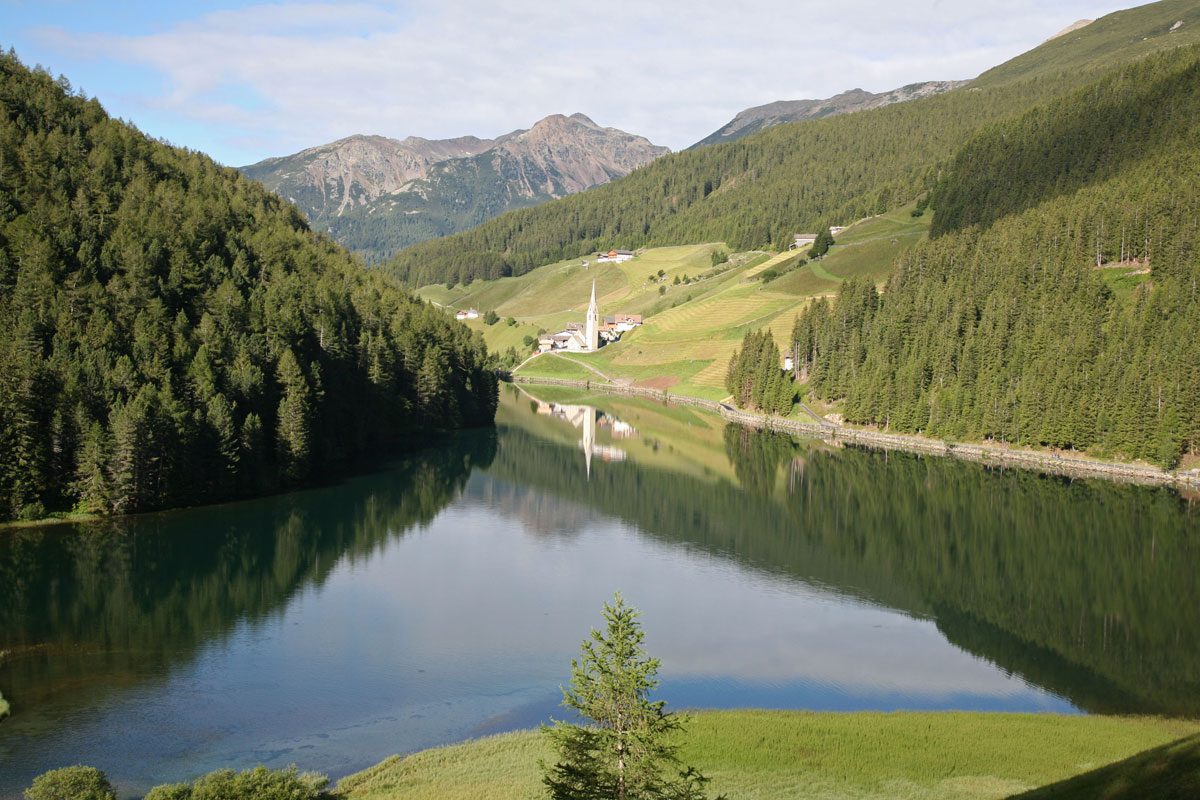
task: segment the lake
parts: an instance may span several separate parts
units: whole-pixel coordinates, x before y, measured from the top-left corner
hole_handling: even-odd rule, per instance
[[[1200,715],[1200,502],[1171,490],[1049,477],[949,460],[845,448],[732,426],[709,414],[632,398],[590,398],[562,389],[504,387],[495,429],[462,433],[380,471],[324,488],[259,500],[102,523],[0,530],[0,691],[13,705],[13,716],[0,724],[0,798],[17,798],[35,774],[81,762],[106,770],[125,796],[221,767],[297,765],[338,777],[397,753],[538,724],[557,714],[570,660],[616,589],[642,611],[648,650],[662,659],[660,695],[673,707],[758,707],[842,710],[941,709]]]

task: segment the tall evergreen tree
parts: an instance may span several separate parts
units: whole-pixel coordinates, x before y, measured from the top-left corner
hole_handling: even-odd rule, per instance
[[[582,644],[581,657],[572,661],[571,689],[564,689],[563,705],[592,722],[584,725],[561,722],[543,729],[559,755],[554,765],[541,764],[544,782],[554,800],[703,800],[706,780],[696,769],[683,767],[678,757],[677,735],[684,727],[678,715],[665,711],[665,701],[649,699],[657,684],[658,659],[647,656],[643,647],[644,636],[636,609],[627,606],[619,593],[604,608],[605,631],[594,630]]]

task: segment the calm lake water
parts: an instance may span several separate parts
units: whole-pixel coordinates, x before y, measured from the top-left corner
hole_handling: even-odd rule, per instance
[[[221,767],[297,764],[338,777],[396,753],[541,723],[555,712],[578,645],[615,589],[643,611],[649,651],[662,658],[662,695],[674,707],[761,707],[823,709],[959,709],[1200,715],[1200,503],[1167,490],[1064,480],[937,459],[845,449],[737,428],[698,412],[630,399],[592,399],[540,388],[536,398],[506,385],[496,429],[464,434],[388,469],[333,487],[256,501],[95,525],[0,531],[0,689],[15,713],[0,725],[0,798],[15,798],[36,773],[81,762],[105,769],[126,795]]]

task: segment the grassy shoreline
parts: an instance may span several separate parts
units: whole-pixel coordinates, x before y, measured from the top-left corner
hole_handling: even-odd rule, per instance
[[[746,710],[696,712],[693,717],[680,755],[711,778],[710,795],[726,794],[739,800],[768,800],[811,797],[826,800],[909,798],[916,800],[976,800],[1004,798],[1077,776],[1200,732],[1200,722],[1168,719],[975,712],[810,712]],[[347,800],[455,800],[484,797],[494,800],[523,800],[542,796],[537,759],[554,757],[538,731],[520,731],[391,758],[339,782],[337,792]]]

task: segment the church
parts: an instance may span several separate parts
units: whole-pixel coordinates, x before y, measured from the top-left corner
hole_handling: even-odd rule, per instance
[[[544,336],[539,339],[538,348],[543,352],[554,350],[573,352],[596,352],[600,346],[601,321],[597,302],[595,281],[593,281],[591,297],[584,324],[572,323],[562,332]]]

